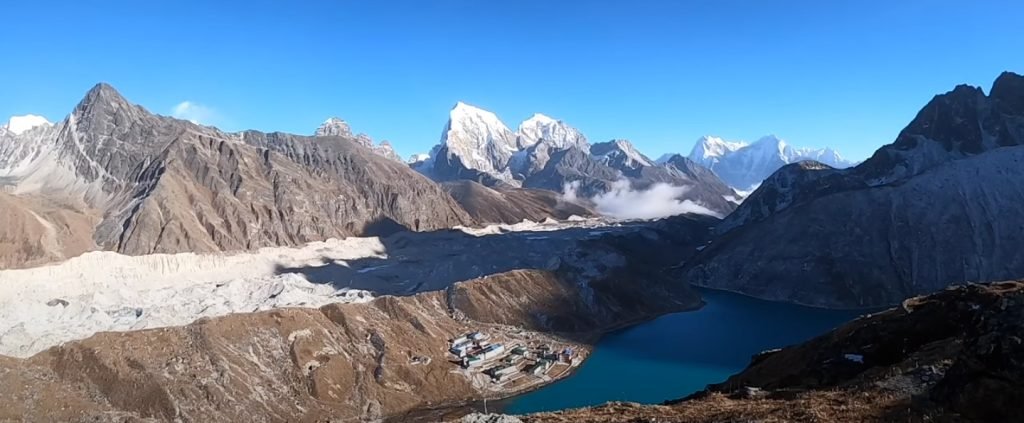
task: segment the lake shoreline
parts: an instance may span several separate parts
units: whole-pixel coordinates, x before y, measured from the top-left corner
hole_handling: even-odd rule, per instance
[[[859,316],[863,310],[830,310],[789,303],[771,301],[721,290],[698,288],[704,307],[686,312],[669,313],[616,331],[610,331],[594,347],[589,360],[574,371],[572,376],[532,391],[488,404],[488,411],[520,415],[546,411],[588,407],[614,401],[655,404],[701,390],[708,384],[723,381],[749,364],[751,356],[763,350],[791,345],[814,337]],[[621,385],[601,390],[594,387]],[[700,344],[693,344],[694,339],[705,340]],[[625,391],[643,393],[630,396]]]
[[[696,302],[692,304],[681,304],[682,308],[677,311],[654,314],[627,320],[607,327],[601,330],[583,333],[574,333],[573,336],[581,338],[583,343],[587,344],[589,353],[579,365],[570,367],[563,373],[554,378],[550,382],[532,387],[524,391],[510,393],[485,400],[489,404],[486,408],[489,413],[502,413],[510,400],[540,390],[567,380],[579,372],[590,358],[600,341],[607,335],[652,321],[667,315],[695,312],[704,308],[707,304],[702,296],[698,296]],[[471,400],[438,405],[426,408],[417,408],[404,413],[386,417],[383,421],[389,423],[394,423],[414,421],[445,421],[457,419],[474,412],[481,412],[485,410],[484,399]],[[563,337],[557,333],[551,335],[557,337]]]

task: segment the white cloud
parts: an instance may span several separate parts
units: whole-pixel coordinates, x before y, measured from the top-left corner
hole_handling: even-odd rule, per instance
[[[634,190],[625,178],[614,183],[609,191],[590,198],[597,212],[604,216],[622,220],[637,219],[656,219],[680,214],[691,213],[722,217],[720,214],[692,200],[678,200],[691,188],[684,186],[675,186],[664,183],[657,183],[644,190]],[[563,189],[563,200],[576,202],[578,199],[579,182],[573,182],[565,185]]]
[[[212,108],[190,101],[184,101],[174,106],[171,113],[173,117],[190,121],[197,124],[212,125],[218,114]]]
[[[571,182],[564,184],[561,198],[565,201],[573,203],[580,203],[579,198],[577,193],[580,183],[579,181],[571,181]]]

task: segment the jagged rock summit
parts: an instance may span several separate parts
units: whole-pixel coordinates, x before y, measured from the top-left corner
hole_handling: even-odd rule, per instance
[[[373,139],[364,133],[354,134],[347,122],[337,117],[331,117],[324,121],[313,134],[317,137],[340,137],[353,140],[361,145],[370,149],[376,153],[389,159],[401,162],[401,158],[387,140],[382,140],[379,145],[374,145]]]
[[[324,121],[317,129],[314,134],[316,136],[331,136],[352,137],[353,134],[349,125],[346,121],[336,117],[331,117]]]

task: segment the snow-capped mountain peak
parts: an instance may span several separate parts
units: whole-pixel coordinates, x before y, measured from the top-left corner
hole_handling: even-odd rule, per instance
[[[814,160],[835,167],[844,167],[843,164],[850,166],[855,164],[843,158],[838,152],[831,148],[815,149],[804,148],[802,149],[794,149],[794,155],[802,160]]]
[[[449,130],[453,130],[476,131],[481,130],[488,133],[503,132],[511,132],[503,122],[492,112],[473,106],[459,100],[449,113]]]
[[[748,144],[740,142],[727,141],[719,137],[706,135],[698,139],[690,153],[689,158],[707,167],[711,167],[717,160],[717,159],[747,146]]]
[[[338,136],[351,137],[352,135],[351,129],[347,122],[336,117],[331,117],[324,121],[317,129],[314,134],[316,136]]]
[[[767,177],[786,164],[807,160],[815,160],[837,168],[849,167],[853,164],[843,159],[832,149],[797,148],[789,145],[786,141],[775,135],[767,135],[752,143],[737,141],[726,141],[718,137],[706,136],[698,139],[689,156],[691,160],[711,169],[735,189],[744,191],[753,189]]]
[[[425,167],[445,173],[444,166],[438,167],[438,162],[453,163],[450,159],[456,158],[461,167],[489,174],[505,181],[511,181],[512,177],[507,168],[508,162],[513,153],[518,151],[515,134],[492,112],[459,101],[449,112],[449,119],[441,137],[441,141],[431,154],[433,166]],[[448,169],[447,173],[459,173],[458,169]]]
[[[785,141],[777,136],[773,134],[769,134],[758,139],[754,144],[760,144],[777,145],[781,144],[785,145]]]
[[[517,131],[517,146],[521,149],[532,146],[542,140],[546,141],[550,147],[557,149],[563,149],[575,146],[586,150],[587,142],[585,137],[580,131],[564,122],[536,112],[534,115],[520,124]]]
[[[752,149],[756,149],[766,156],[777,156],[787,163],[791,162],[792,158],[795,154],[795,150],[790,147],[784,140],[774,135],[768,135],[760,138],[748,147]]]
[[[13,116],[9,119],[7,124],[3,125],[2,128],[15,135],[20,135],[25,132],[36,127],[43,126],[52,126],[53,124],[44,117],[36,115],[28,114],[29,115],[17,116]]]
[[[547,125],[553,124],[559,121],[541,113],[534,113],[530,118],[524,121],[520,126],[521,127],[524,125],[534,123],[538,124]]]

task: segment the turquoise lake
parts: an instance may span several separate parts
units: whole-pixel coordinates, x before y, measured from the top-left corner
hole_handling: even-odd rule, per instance
[[[720,382],[745,367],[753,354],[768,349],[786,346],[813,338],[865,312],[826,310],[760,300],[721,291],[700,290],[706,304],[701,310],[666,315],[654,320],[608,334],[599,342],[590,358],[570,377],[533,392],[495,403],[494,408],[513,414],[547,411],[595,405],[610,401],[629,401],[643,403],[660,403],[666,400],[680,398],[704,388],[707,384]]]

